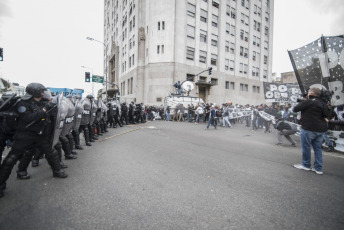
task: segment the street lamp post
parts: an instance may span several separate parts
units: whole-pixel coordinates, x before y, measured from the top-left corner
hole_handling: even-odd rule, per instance
[[[83,68],[90,69],[91,70],[91,74],[92,88],[92,94],[94,97],[94,82],[92,81],[93,69],[89,67],[83,66],[80,67]]]
[[[105,79],[106,79],[105,81],[107,82],[108,78],[107,70],[108,66],[107,68],[108,63],[107,62],[107,48],[108,48],[106,44],[100,41],[90,37],[87,37],[86,39],[91,41],[95,41],[100,43],[104,45],[105,49],[105,76],[106,74]],[[106,85],[106,101],[108,101],[107,86],[107,84]]]

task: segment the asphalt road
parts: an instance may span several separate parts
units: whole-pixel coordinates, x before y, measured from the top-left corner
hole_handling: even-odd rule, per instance
[[[344,153],[324,153],[324,175],[318,175],[312,172],[295,169],[292,165],[301,161],[301,148],[288,145],[276,146],[276,133],[264,134],[263,129],[254,132],[240,123],[230,129],[221,127],[204,131],[205,124],[198,124],[155,121],[139,125],[113,129],[92,146],[79,151],[78,160],[67,160],[69,177],[65,179],[52,178],[52,173],[46,161],[42,160],[39,168],[29,168],[32,179],[24,181],[18,180],[14,169],[8,182],[4,197],[0,199],[0,229],[42,229],[46,230],[67,229],[241,229],[344,229]]]

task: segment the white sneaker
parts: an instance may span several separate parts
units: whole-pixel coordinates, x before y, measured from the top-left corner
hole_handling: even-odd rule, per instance
[[[314,168],[312,168],[311,171],[312,171],[319,175],[323,175],[323,172],[322,171],[318,171]]]
[[[310,168],[308,168],[304,166],[301,164],[295,164],[294,166],[295,168],[304,170],[309,171],[312,169]]]

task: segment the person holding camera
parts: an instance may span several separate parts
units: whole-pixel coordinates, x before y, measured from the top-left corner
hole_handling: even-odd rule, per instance
[[[295,112],[301,112],[301,133],[302,163],[294,165],[295,168],[304,170],[308,171],[310,170],[314,171],[321,176],[323,174],[322,163],[322,147],[323,135],[327,130],[327,124],[326,119],[328,116],[328,110],[327,106],[325,102],[319,98],[321,95],[321,90],[317,88],[312,88],[308,91],[307,98],[296,105],[293,110]],[[314,164],[314,168],[311,168],[311,146],[313,147],[315,159]]]

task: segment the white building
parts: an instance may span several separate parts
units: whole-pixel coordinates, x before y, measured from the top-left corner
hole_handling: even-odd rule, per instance
[[[207,102],[221,103],[231,101],[236,104],[257,104],[264,103],[263,81],[271,82],[272,76],[273,18],[274,0],[104,0],[104,41],[107,46],[108,74],[109,81],[118,85],[109,85],[108,92],[110,97],[120,89],[121,101],[131,101],[142,102],[146,104],[161,104],[164,98],[171,92],[175,92],[173,84],[178,81],[192,80],[196,86],[190,95],[200,97]],[[212,76],[206,71],[198,76],[193,76],[209,68],[213,67]]]

